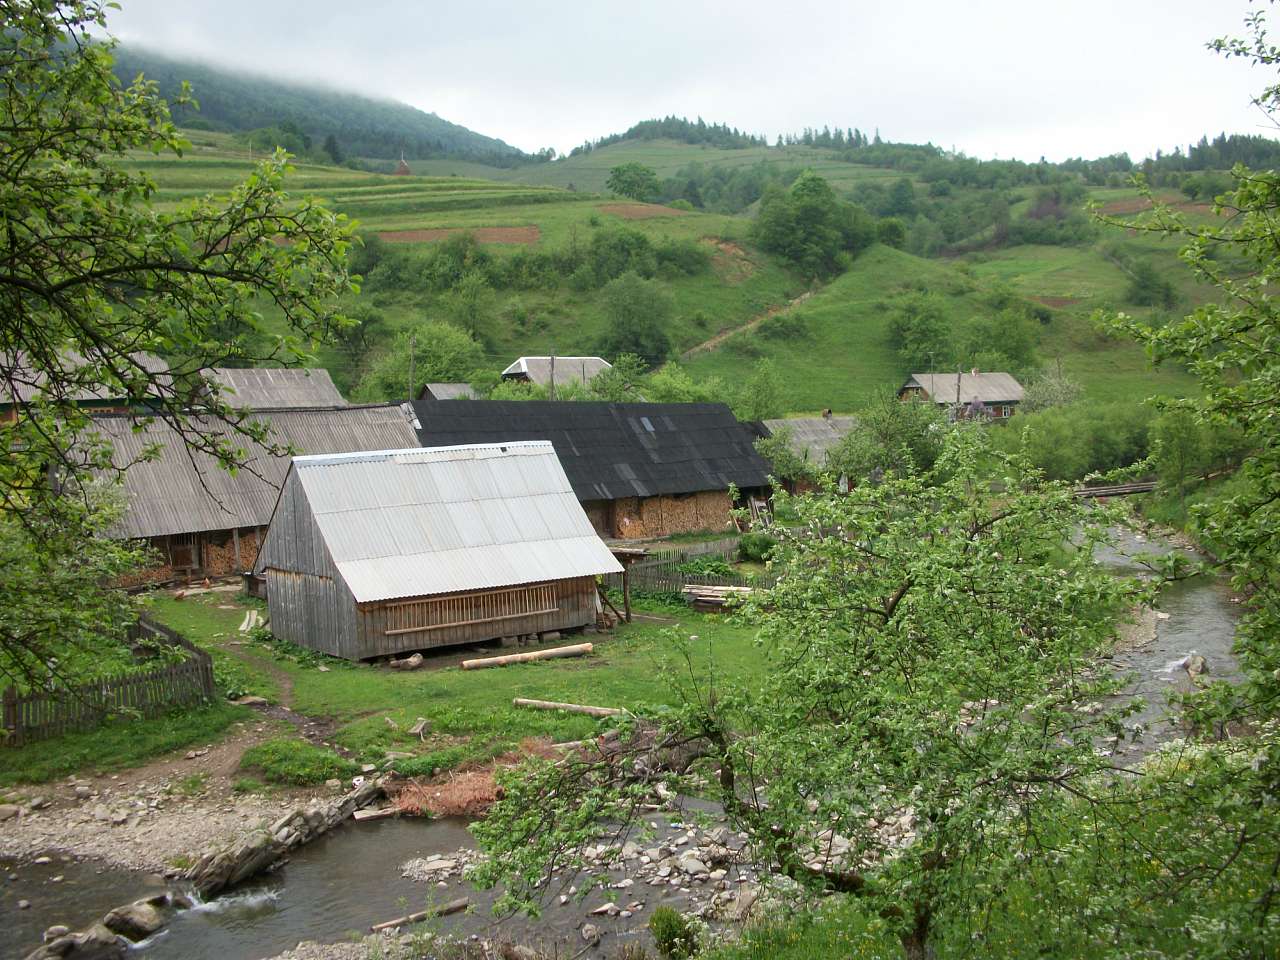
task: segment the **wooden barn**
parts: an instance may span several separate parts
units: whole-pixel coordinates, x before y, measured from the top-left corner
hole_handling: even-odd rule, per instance
[[[254,571],[265,579],[274,635],[313,649],[355,661],[434,647],[578,628],[595,622],[597,610],[596,576],[623,570],[589,523],[549,442],[514,442],[294,458]]]
[[[546,387],[563,386],[570,383],[586,384],[598,374],[613,367],[609,362],[600,357],[570,356],[524,356],[518,358],[500,373],[501,379],[523,381]]]
[[[167,422],[157,419],[145,424],[131,416],[100,416],[93,419],[93,429],[112,445],[112,460],[121,475],[126,504],[124,515],[108,534],[118,539],[148,540],[156,556],[154,565],[130,578],[131,583],[157,582],[180,578],[232,575],[251,569],[291,460],[239,439],[248,448],[245,467],[233,474],[219,467],[211,456],[198,453],[189,455],[180,435]],[[369,449],[397,448],[417,443],[411,412],[403,403],[253,411],[248,419],[270,424],[272,444],[307,453],[339,453]],[[226,432],[226,424],[197,419],[194,426],[209,433]],[[162,447],[158,458],[141,459],[152,444]]]
[[[754,448],[755,433],[723,404],[452,400],[416,402],[419,440],[424,447],[520,440],[551,440],[573,490],[600,536],[623,539],[657,538],[704,530],[724,530],[733,526],[731,485],[739,490],[739,504],[768,502],[770,469]]]

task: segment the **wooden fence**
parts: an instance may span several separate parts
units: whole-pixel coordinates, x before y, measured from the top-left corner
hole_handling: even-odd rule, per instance
[[[196,647],[175,631],[142,618],[130,631],[131,642],[156,641],[180,648],[186,654],[182,661],[96,680],[63,691],[20,693],[13,687],[6,687],[2,700],[2,744],[12,746],[97,726],[111,715],[126,713],[148,717],[156,716],[178,706],[188,706],[210,701],[215,695],[212,660],[209,654]]]
[[[628,572],[631,590],[636,592],[677,594],[687,585],[720,586],[770,586],[772,578],[734,573],[726,575],[698,575],[685,573],[680,568],[685,561],[685,557],[678,555],[666,555],[653,559],[644,560],[631,565]],[[622,586],[622,574],[611,574],[604,578],[606,587],[620,590]]]

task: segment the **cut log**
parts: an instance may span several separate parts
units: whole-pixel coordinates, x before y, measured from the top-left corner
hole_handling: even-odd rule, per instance
[[[480,669],[545,659],[583,656],[592,652],[593,646],[590,642],[566,646],[487,658],[464,660],[460,667],[465,670]]]
[[[379,809],[370,809],[368,808],[356,810],[353,814],[353,819],[357,821],[361,821],[381,819],[395,816],[401,812],[398,807],[390,807]]]
[[[520,698],[514,698],[512,706],[532,709],[553,710],[586,714],[597,717],[606,717],[622,715],[627,712],[623,709],[530,699]]]
[[[433,917],[444,916],[459,912],[467,908],[469,902],[467,898],[460,898],[443,904],[431,907],[425,910],[406,915],[392,920],[372,925],[370,929],[374,932],[414,923]]]

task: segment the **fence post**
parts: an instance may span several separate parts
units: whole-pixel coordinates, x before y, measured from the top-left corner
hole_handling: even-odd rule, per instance
[[[17,745],[22,742],[22,733],[19,724],[16,689],[11,685],[6,687],[3,696],[3,727],[11,743]]]

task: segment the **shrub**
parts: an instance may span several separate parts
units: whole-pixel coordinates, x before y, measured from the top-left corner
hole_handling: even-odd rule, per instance
[[[269,782],[301,786],[316,785],[332,778],[344,779],[359,772],[358,765],[330,750],[320,748],[301,740],[273,739],[246,750],[241,759],[241,769],[259,771],[264,779]]]
[[[708,554],[690,558],[679,565],[679,569],[682,573],[695,576],[731,576],[734,571],[729,562],[722,556],[715,554]]]
[[[689,919],[671,907],[658,906],[651,916],[648,925],[658,951],[666,960],[685,960],[695,955],[697,943],[696,933]]]
[[[745,561],[756,562],[762,562],[768,559],[777,543],[770,535],[758,532],[751,532],[743,535],[739,542],[739,558]]]

